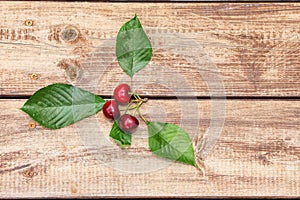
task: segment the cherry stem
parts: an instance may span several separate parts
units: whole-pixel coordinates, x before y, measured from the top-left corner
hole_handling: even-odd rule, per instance
[[[137,101],[138,100],[142,100],[140,96],[138,94],[134,93],[133,94]]]
[[[133,114],[135,116],[137,111],[138,111],[140,106],[142,105],[143,101],[141,101],[143,100],[139,101]]]
[[[141,119],[147,124],[148,124],[148,120],[140,113],[139,108],[137,111]]]
[[[144,102],[145,104],[148,100],[148,98],[146,98],[142,99],[137,93],[131,92],[133,93],[128,93],[132,95],[133,95],[135,99],[130,101],[130,102],[125,110],[125,114],[126,114],[128,110],[134,110],[133,115],[134,116],[135,116],[137,112],[138,114],[143,121],[144,121],[147,125],[148,121],[141,113],[139,109]],[[136,105],[131,107],[132,104],[136,104]]]
[[[128,110],[131,110],[130,106],[134,103],[131,101],[128,105],[126,109],[125,110],[125,114],[126,114]],[[135,106],[132,108],[135,109]]]

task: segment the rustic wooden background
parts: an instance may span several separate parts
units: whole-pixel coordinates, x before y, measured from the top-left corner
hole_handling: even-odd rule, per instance
[[[256,197],[300,197],[300,191],[300,23],[300,3],[153,3],[21,2],[2,1],[0,5],[1,14],[0,25],[0,111],[0,197],[77,197],[81,196],[120,197],[187,197],[245,196]],[[211,91],[202,75],[213,66],[222,79],[227,99],[218,95],[218,101],[223,101],[226,106],[225,122],[218,143],[205,160],[206,172],[205,177],[193,167],[177,163],[167,163],[158,169],[154,164],[152,171],[133,173],[133,169],[122,170],[122,163],[133,163],[138,168],[144,158],[153,159],[155,164],[166,161],[156,159],[149,151],[147,147],[145,126],[141,126],[132,146],[125,155],[111,143],[106,149],[99,149],[86,145],[79,125],[73,125],[59,130],[51,131],[39,126],[32,126],[30,117],[19,110],[24,103],[36,90],[49,84],[58,82],[75,84],[110,99],[113,88],[121,81],[128,81],[119,67],[115,59],[113,42],[120,26],[131,18],[136,12],[154,44],[154,54],[151,64],[135,77],[134,84],[141,94],[151,99],[142,109],[149,117],[179,124],[182,123],[182,109],[179,104],[193,101],[199,109],[194,112],[200,114],[199,127],[194,128],[194,120],[185,122],[186,127],[202,135],[208,128],[212,115],[212,106]],[[209,58],[200,69],[183,56],[176,54],[176,50],[189,47],[164,48],[168,40],[154,40],[156,33],[182,36],[196,42],[201,50],[198,54]],[[102,112],[82,121],[80,125],[90,127],[91,132],[95,127],[95,120],[107,140],[111,124],[102,118]],[[178,94],[161,84],[157,84],[151,77],[159,76],[174,87],[184,99],[177,100]],[[174,79],[178,73],[189,83],[189,90],[182,85],[182,80]],[[165,70],[153,70],[157,63]],[[216,94],[222,94],[216,85]],[[159,105],[159,110],[155,110],[154,105]]]

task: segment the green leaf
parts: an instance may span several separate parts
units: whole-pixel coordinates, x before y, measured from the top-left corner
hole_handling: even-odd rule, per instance
[[[119,31],[117,36],[116,47],[116,55],[119,63],[123,70],[131,77],[136,73],[147,65],[151,59],[152,55],[152,47],[150,41],[147,36],[143,29],[141,24],[137,16],[136,16],[123,25]]]
[[[131,145],[131,134],[127,134],[120,129],[117,123],[118,122],[114,122],[114,123],[110,132],[110,135],[109,136],[114,139],[114,141],[120,145],[121,147],[125,148]]]
[[[35,121],[47,128],[54,129],[59,129],[74,123],[82,119],[97,113],[100,109],[101,110],[105,102],[102,98],[94,94],[84,90],[71,85],[65,84],[52,84],[39,90],[30,97],[21,109],[23,111],[30,115]]]
[[[188,134],[179,127],[174,124],[155,122],[148,122],[147,127],[148,125],[148,130],[149,138],[148,140],[151,151],[158,156],[178,161],[195,166],[196,164],[194,157],[194,151],[193,146]]]

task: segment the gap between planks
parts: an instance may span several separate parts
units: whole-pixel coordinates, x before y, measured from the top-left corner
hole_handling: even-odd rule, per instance
[[[147,98],[153,100],[173,100],[178,99],[193,100],[197,99],[200,100],[242,100],[246,101],[257,100],[275,100],[282,101],[280,100],[289,101],[299,101],[300,97],[298,96],[226,96],[214,96],[210,97],[206,96],[151,96],[143,95],[142,98]],[[6,100],[10,99],[14,100],[15,99],[28,99],[32,96],[20,95],[2,95],[1,97],[0,95],[0,99]],[[97,94],[100,96],[104,99],[110,99],[113,97],[111,96],[105,95],[101,95]]]

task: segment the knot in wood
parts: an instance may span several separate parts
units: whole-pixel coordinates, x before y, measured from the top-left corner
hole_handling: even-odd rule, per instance
[[[76,27],[70,26],[68,26],[63,29],[62,30],[60,34],[60,38],[65,42],[70,43],[76,43],[78,41],[79,35],[80,34],[78,29]]]
[[[73,82],[79,81],[82,75],[82,71],[81,66],[78,60],[70,59],[63,59],[58,63],[58,67],[65,70],[66,75],[68,82],[75,83]]]

